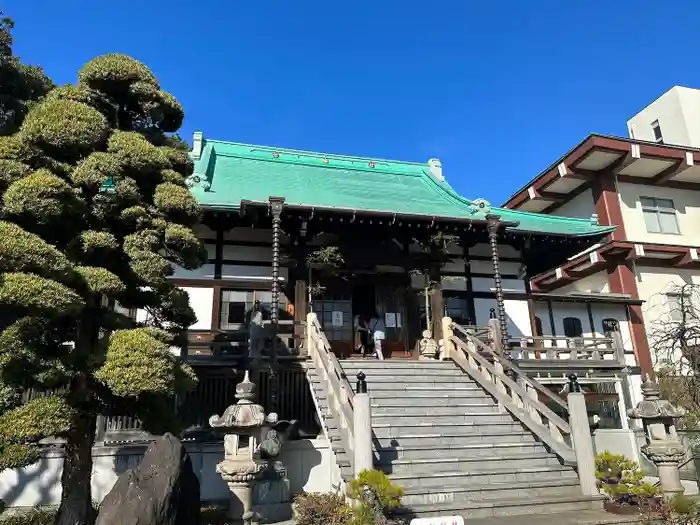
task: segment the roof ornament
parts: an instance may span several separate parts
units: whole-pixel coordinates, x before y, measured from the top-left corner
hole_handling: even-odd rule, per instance
[[[474,214],[481,213],[486,214],[490,213],[491,209],[491,205],[487,200],[479,198],[471,202],[469,207],[470,213]]]
[[[356,216],[356,210],[353,210],[353,212],[352,217],[350,222],[353,223],[355,222]]]
[[[375,167],[375,163],[374,161],[370,161],[368,165],[370,168],[374,168]]]
[[[590,218],[590,224],[593,226],[600,226],[599,221],[597,213],[593,213]]]
[[[204,177],[199,174],[195,173],[186,178],[185,181],[186,185],[191,189],[196,188],[200,188],[206,191],[210,189],[211,183]]]
[[[193,133],[193,144],[191,154],[193,159],[198,160],[201,158],[203,147],[204,138],[203,136],[203,132],[197,131]]]
[[[392,220],[390,224],[393,225],[396,221],[396,213],[394,213],[393,216]]]

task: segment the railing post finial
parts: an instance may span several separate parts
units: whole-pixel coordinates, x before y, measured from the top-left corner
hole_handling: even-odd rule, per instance
[[[578,377],[575,373],[571,373],[566,377],[569,381],[568,385],[568,389],[570,393],[581,393],[581,387],[578,381]]]
[[[356,393],[359,394],[366,394],[367,392],[367,388],[366,375],[361,371],[357,374]]]

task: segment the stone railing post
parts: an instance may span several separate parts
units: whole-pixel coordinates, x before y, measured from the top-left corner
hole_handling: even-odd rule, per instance
[[[354,473],[356,478],[363,471],[373,469],[372,433],[371,418],[371,401],[367,386],[366,377],[363,372],[358,372],[357,377],[356,391],[353,401],[354,454]]]
[[[638,403],[636,407],[628,410],[628,416],[633,419],[641,419],[645,433],[646,444],[641,447],[641,453],[657,466],[661,489],[667,498],[684,492],[684,488],[681,482],[680,471],[680,463],[685,459],[686,451],[677,434],[675,424],[675,420],[685,414],[685,410],[674,406],[667,400],[660,399],[660,387],[647,376],[642,388],[644,400]]]
[[[453,336],[452,323],[452,319],[449,317],[443,317],[441,323],[442,332],[443,350],[443,354],[442,359],[451,359],[454,348],[454,343],[450,340]]]
[[[595,459],[585,399],[575,373],[568,376],[569,382],[569,392],[567,397],[572,444],[576,458],[581,490],[584,496],[592,496],[598,494],[595,472]]]
[[[503,341],[500,324],[499,320],[494,318],[490,318],[488,323],[489,329],[489,335],[491,342],[493,350],[499,355],[504,355],[503,348]]]
[[[305,335],[306,343],[306,355],[313,355],[315,348],[313,337],[314,326],[313,326],[317,319],[316,313],[308,313],[306,317]]]

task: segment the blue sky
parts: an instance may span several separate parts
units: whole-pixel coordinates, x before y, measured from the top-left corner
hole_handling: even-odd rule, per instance
[[[310,0],[199,0],[93,2],[73,0],[4,0],[2,9],[16,20],[15,52],[27,62],[41,64],[57,83],[74,82],[80,66],[96,54],[125,52],[147,63],[166,90],[173,92],[185,107],[187,117],[181,133],[189,140],[196,129],[213,138],[336,153],[418,161],[440,157],[447,180],[462,194],[499,204],[591,132],[626,135],[626,120],[674,84],[700,87],[700,70],[698,66],[700,4],[691,1],[469,0],[357,0],[350,2]]]

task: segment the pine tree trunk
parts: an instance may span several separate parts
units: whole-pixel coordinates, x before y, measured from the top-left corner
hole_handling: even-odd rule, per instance
[[[61,479],[62,489],[61,500],[55,525],[92,525],[95,518],[91,494],[92,454],[96,425],[96,415],[87,415],[80,418],[66,439],[64,465]]]

